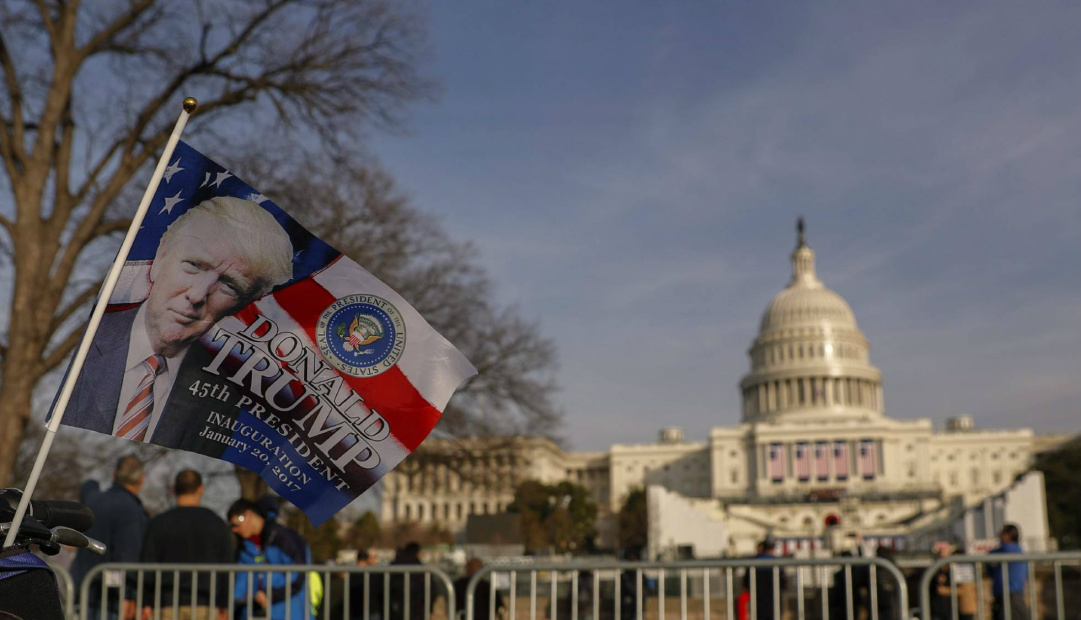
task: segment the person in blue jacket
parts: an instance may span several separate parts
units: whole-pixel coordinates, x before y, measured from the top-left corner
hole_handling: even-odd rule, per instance
[[[310,551],[303,538],[294,530],[278,523],[264,513],[256,503],[241,499],[233,503],[227,514],[229,524],[240,540],[237,549],[237,563],[242,564],[267,565],[304,565],[310,562]],[[241,610],[240,619],[244,620],[254,616],[261,618],[269,616],[270,620],[285,620],[287,607],[291,619],[302,619],[308,604],[307,571],[299,570],[295,572],[264,572],[238,573],[234,593],[236,604]],[[247,609],[249,600],[253,601],[254,609]],[[249,599],[249,581],[251,598]]]
[[[1026,562],[1009,562],[1005,572],[1008,583],[1010,620],[1028,620],[1028,609],[1025,599],[1025,588],[1028,574]],[[988,563],[992,579],[992,590],[994,599],[993,616],[996,620],[1005,620],[1006,616],[1005,612],[1006,606],[1004,582],[1002,563],[994,561]],[[1005,524],[1000,533],[1000,546],[990,552],[994,554],[1018,554],[1023,552],[1019,544],[1020,537],[1019,528],[1013,524]]]

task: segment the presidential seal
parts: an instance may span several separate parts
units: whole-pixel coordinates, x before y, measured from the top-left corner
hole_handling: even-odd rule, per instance
[[[324,310],[316,326],[316,341],[323,355],[333,367],[354,377],[371,377],[381,374],[395,365],[404,351],[406,336],[404,319],[391,303],[377,296],[360,294],[340,298]]]

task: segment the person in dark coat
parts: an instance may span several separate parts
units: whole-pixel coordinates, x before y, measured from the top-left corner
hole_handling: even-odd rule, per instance
[[[755,614],[753,617],[759,620],[772,620],[783,617],[783,593],[786,587],[786,577],[783,569],[778,569],[778,575],[775,584],[773,567],[759,567],[754,569],[748,569],[743,578],[743,587],[746,592],[751,590],[750,582],[752,570],[755,574],[754,603]],[[766,537],[758,546],[758,553],[753,559],[759,560],[778,559],[774,553],[776,546],[775,540],[771,537]],[[774,603],[775,585],[782,600],[782,605],[775,610]]]
[[[620,620],[635,620],[638,616],[639,578],[638,569],[628,568],[620,571],[619,579],[620,585]],[[647,605],[646,600],[651,593],[649,583],[644,573],[641,578],[643,613]],[[631,549],[626,552],[625,557],[626,562],[641,562],[639,550]]]
[[[875,574],[875,590],[878,614],[879,620],[891,620],[898,617],[898,594],[895,581],[892,576],[879,567]],[[896,564],[893,550],[888,547],[880,545],[876,550],[876,556],[892,564]]]
[[[851,597],[849,595],[845,568],[843,566],[832,574],[832,584],[828,589],[829,618],[846,618],[849,605],[853,607],[853,613],[855,617],[855,610],[858,599],[858,593],[853,585]],[[849,551],[844,551],[837,557],[844,558],[849,558],[854,555]]]
[[[367,593],[365,593],[365,573],[355,572],[348,574],[348,589],[346,589],[346,573],[332,574],[326,597],[323,606],[329,606],[331,618],[349,620],[382,620],[384,584],[385,575],[378,573],[368,575]],[[376,562],[374,556],[366,550],[358,550],[357,555],[356,566],[361,567],[374,566]],[[346,617],[345,608],[346,598],[349,603],[349,613]],[[320,610],[315,616],[322,618],[324,610]]]
[[[223,519],[209,509],[200,505],[204,490],[202,476],[194,470],[186,469],[177,474],[173,488],[177,506],[154,517],[148,524],[141,557],[144,563],[165,564],[231,564],[235,561],[234,538],[230,528]],[[181,574],[178,584],[173,584],[173,572],[166,571],[161,576],[162,601],[173,601],[174,591],[185,611],[191,604],[193,589],[196,599],[197,617],[210,617],[212,607],[223,611],[231,604],[227,572],[217,573],[215,586],[216,600],[211,600],[211,574],[203,573],[193,586],[190,574]],[[152,574],[145,578],[143,617],[150,617],[157,585],[157,576]],[[173,609],[163,609],[163,618],[171,618]]]
[[[71,567],[73,583],[81,584],[92,568],[103,563],[135,563],[140,560],[143,541],[149,517],[138,495],[146,478],[141,461],[133,454],[119,459],[115,468],[111,488],[103,492],[94,490],[95,484],[83,485],[84,502],[94,513],[94,524],[85,534],[105,544],[107,552],[100,557],[84,549],[78,551]],[[114,620],[135,615],[134,587],[125,588],[123,610],[117,605],[117,597],[112,593],[108,596],[106,617],[101,617],[101,577],[92,582],[86,602],[89,620]]]
[[[465,618],[466,608],[466,598],[469,581],[485,566],[479,558],[472,558],[467,561],[465,568],[465,574],[454,582],[455,602],[458,609],[458,618]],[[475,591],[473,620],[488,620],[492,617],[491,596],[491,582],[487,579],[480,579],[477,584]],[[506,607],[501,592],[495,591],[495,618],[499,618]]]
[[[425,616],[425,579],[422,573],[417,572],[408,575],[396,574],[389,575],[390,585],[389,618],[412,620],[422,620]],[[416,542],[410,542],[397,552],[391,566],[423,566],[420,556],[421,546]],[[409,585],[408,598],[406,594],[406,578]],[[409,609],[407,615],[405,609],[407,599]],[[434,603],[435,598],[433,593],[430,600]]]

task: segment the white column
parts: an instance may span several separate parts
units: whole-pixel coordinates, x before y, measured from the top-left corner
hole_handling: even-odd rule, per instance
[[[767,467],[766,468],[765,446],[759,443],[756,447],[756,461],[758,472],[758,478],[763,481],[766,477],[766,473]]]

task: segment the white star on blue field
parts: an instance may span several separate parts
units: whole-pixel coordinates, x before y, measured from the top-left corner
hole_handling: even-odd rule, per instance
[[[1039,432],[1077,431],[1081,410],[1081,137],[1081,6],[1068,3],[799,3],[469,2],[431,4],[433,74],[443,82],[440,100],[416,109],[408,135],[381,135],[372,146],[423,210],[437,214],[458,239],[475,240],[504,302],[517,303],[559,345],[561,394],[571,446],[588,449],[653,440],[660,426],[681,425],[689,439],[705,440],[709,427],[737,424],[740,410],[737,382],[749,367],[746,355],[764,307],[788,281],[796,217],[803,214],[822,280],[849,301],[871,345],[871,361],[883,370],[886,411],[890,417],[943,419],[969,412],[982,428],[1032,426]]]

